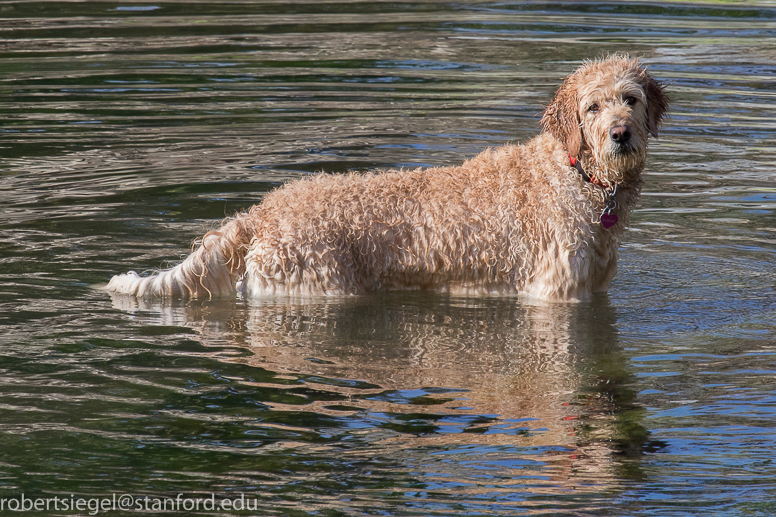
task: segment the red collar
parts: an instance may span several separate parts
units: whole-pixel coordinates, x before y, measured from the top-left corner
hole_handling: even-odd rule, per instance
[[[604,184],[594,176],[587,173],[582,166],[580,161],[569,154],[568,156],[570,161],[571,166],[575,168],[586,182],[591,183],[600,187],[601,187],[607,190],[608,186]]]

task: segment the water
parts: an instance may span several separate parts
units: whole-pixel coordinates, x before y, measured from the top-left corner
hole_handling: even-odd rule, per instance
[[[21,499],[62,499],[46,515],[96,514],[90,507],[64,509],[64,505],[129,494],[144,512],[167,498],[203,499],[202,515],[771,515],[776,513],[776,350],[774,133],[776,129],[776,8],[773,4],[405,2],[45,2],[33,0],[0,4],[0,503],[6,516]],[[512,298],[460,298],[424,293],[396,293],[301,302],[228,300],[147,304],[95,290],[114,273],[163,267],[187,253],[193,239],[287,180],[322,170],[336,172],[457,163],[484,148],[535,136],[540,112],[563,77],[583,60],[617,51],[638,55],[668,87],[673,109],[659,140],[652,142],[645,191],[621,250],[620,271],[609,294],[579,305],[529,305]],[[220,503],[244,497],[250,510],[204,507],[208,497]],[[179,503],[163,514],[194,514]],[[138,515],[135,507],[100,515]]]

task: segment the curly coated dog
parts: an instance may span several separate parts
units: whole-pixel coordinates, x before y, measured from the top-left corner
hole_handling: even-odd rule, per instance
[[[544,131],[525,144],[488,149],[461,165],[366,174],[322,175],[289,183],[266,196],[262,203],[225,221],[219,229],[206,233],[197,249],[176,267],[144,278],[133,272],[113,277],[105,289],[144,297],[193,297],[227,295],[241,291],[248,297],[358,294],[377,290],[424,289],[466,294],[517,293],[550,300],[586,300],[599,291],[606,291],[615,275],[619,241],[641,189],[649,133],[655,137],[669,104],[662,87],[636,60],[616,55],[586,63],[566,78],[540,119]]]

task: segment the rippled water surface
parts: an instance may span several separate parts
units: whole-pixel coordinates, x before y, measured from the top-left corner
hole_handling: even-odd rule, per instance
[[[660,515],[774,515],[776,490],[776,255],[776,5],[770,4],[615,3],[146,1],[82,2],[21,0],[0,4],[0,499],[67,497],[76,500],[127,494],[137,498],[248,497],[256,510],[201,510],[212,515]],[[147,303],[96,290],[116,272],[161,268],[188,252],[194,238],[290,179],[313,173],[460,163],[483,148],[535,136],[540,113],[561,80],[583,60],[617,51],[641,57],[672,97],[672,111],[658,140],[652,142],[644,193],[621,249],[620,270],[609,294],[583,304],[531,305],[514,298],[458,298],[426,293],[394,293],[337,299]],[[100,515],[138,515],[135,511],[109,510]],[[60,508],[45,515],[75,515]]]

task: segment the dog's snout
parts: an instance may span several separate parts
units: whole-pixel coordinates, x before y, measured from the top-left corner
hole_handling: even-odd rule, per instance
[[[629,141],[631,137],[631,130],[629,126],[625,125],[619,125],[611,128],[609,132],[610,139],[617,143],[623,144]]]

